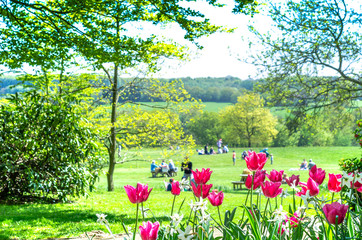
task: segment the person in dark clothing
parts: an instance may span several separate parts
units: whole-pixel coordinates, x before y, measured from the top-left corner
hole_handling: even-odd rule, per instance
[[[169,181],[169,183],[168,183],[166,191],[171,191],[172,190],[172,186],[173,180],[172,177]]]
[[[208,149],[208,144],[206,144],[204,148],[204,154],[209,154]]]
[[[186,157],[184,162],[182,164],[182,169],[184,170],[184,174],[182,178],[187,180],[188,178],[192,179],[192,171],[191,173],[192,167],[192,162],[190,161],[188,157]]]

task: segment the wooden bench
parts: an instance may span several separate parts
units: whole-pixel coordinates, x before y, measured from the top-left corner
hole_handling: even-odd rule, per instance
[[[240,175],[241,177],[240,181],[234,181],[230,182],[233,184],[233,189],[236,190],[242,190],[242,185],[245,184],[245,181],[248,175],[249,174],[242,174]]]
[[[233,189],[236,190],[242,190],[242,185],[246,183],[243,181],[234,181],[230,183],[234,184],[233,185]]]

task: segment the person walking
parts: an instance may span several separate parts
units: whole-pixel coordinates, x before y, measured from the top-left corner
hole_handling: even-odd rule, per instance
[[[233,166],[235,166],[236,158],[236,153],[234,149],[233,151],[232,159],[233,161]]]

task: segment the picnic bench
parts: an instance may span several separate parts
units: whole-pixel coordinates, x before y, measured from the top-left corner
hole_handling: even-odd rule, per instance
[[[233,189],[236,190],[242,190],[242,185],[245,184],[246,179],[248,175],[249,174],[242,174],[240,175],[241,177],[240,181],[234,181],[230,182],[233,184]]]
[[[162,177],[165,177],[165,175],[168,177],[177,176],[178,167],[174,169],[176,170],[170,173],[168,172],[169,170],[168,166],[164,166],[166,167],[161,167],[161,169],[157,171],[153,172],[150,173],[152,173],[152,177],[157,177],[158,174],[162,175]]]

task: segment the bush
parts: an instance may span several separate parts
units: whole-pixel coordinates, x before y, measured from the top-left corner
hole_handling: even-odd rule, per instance
[[[97,145],[95,136],[89,128],[84,126],[86,122],[70,99],[66,100],[57,97],[53,98],[40,96],[38,93],[32,92],[21,96],[15,95],[10,98],[10,104],[1,106],[0,111],[0,199],[20,200],[25,199],[35,199],[40,197],[57,198],[64,201],[68,200],[68,196],[74,196],[85,195],[88,187],[92,188],[100,166],[100,160],[97,156]]]

